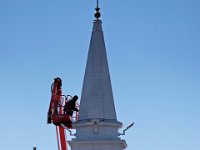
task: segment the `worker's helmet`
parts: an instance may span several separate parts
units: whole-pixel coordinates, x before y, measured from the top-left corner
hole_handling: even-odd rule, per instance
[[[78,98],[78,96],[76,95],[72,97],[74,98],[72,99],[77,100]]]

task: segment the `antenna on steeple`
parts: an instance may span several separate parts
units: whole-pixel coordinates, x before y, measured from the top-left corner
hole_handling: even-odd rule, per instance
[[[99,11],[100,10],[99,5],[99,1],[97,0],[97,7],[95,8],[96,12],[95,11],[94,17],[98,20],[99,19],[101,15]]]

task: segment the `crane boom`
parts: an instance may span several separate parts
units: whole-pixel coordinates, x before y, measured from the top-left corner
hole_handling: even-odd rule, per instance
[[[68,96],[62,95],[62,88],[61,90],[62,84],[62,80],[58,77],[53,79],[55,80],[54,81],[51,87],[51,98],[49,106],[47,118],[47,122],[48,124],[52,124],[53,123],[56,127],[56,131],[58,147],[58,150],[67,150],[67,143],[65,133],[65,128],[70,129],[72,129],[73,112],[73,110],[71,110],[70,104],[67,103],[70,103],[72,104],[72,100],[70,102],[68,99],[69,96],[72,98],[71,99],[75,98],[76,97],[78,100],[78,96],[76,96],[72,97],[70,95],[66,95]],[[76,122],[78,119],[78,109],[77,109],[79,106],[77,102],[75,100],[75,102],[73,100],[75,106],[75,103],[76,102],[76,105],[74,109],[76,112],[75,116],[74,117]],[[72,113],[70,113],[71,111]]]
[[[54,82],[51,87],[51,98],[49,107],[48,112],[47,123],[50,124],[53,122],[55,125],[54,121],[54,117],[56,117],[56,115],[61,115],[63,114],[62,103],[63,103],[62,92],[61,85],[62,87],[62,80],[60,78],[56,78],[55,77]],[[67,148],[65,136],[65,131],[63,127],[61,126],[56,126],[57,141],[58,145],[58,150],[67,150]]]

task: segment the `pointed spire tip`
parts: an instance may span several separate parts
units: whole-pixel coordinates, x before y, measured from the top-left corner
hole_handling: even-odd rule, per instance
[[[94,17],[98,20],[99,19],[101,15],[99,11],[100,10],[99,5],[99,1],[97,0],[97,7],[95,8],[96,12],[95,11]]]

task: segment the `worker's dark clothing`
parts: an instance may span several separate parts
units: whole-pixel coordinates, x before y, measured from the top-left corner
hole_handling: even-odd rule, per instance
[[[74,111],[78,112],[79,111],[76,107],[76,104],[77,98],[75,98],[73,97],[72,99],[67,102],[66,103],[64,107],[64,112],[71,116],[72,116]]]

